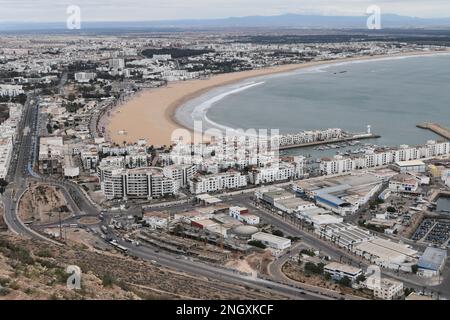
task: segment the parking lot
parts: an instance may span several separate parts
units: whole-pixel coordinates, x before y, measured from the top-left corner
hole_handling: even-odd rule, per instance
[[[438,220],[430,219],[425,219],[416,231],[412,239],[416,241],[420,240],[426,242],[438,245],[447,245],[450,237],[450,220],[442,219]]]

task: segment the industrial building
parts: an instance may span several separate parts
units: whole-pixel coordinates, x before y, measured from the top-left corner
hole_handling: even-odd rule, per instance
[[[393,166],[392,164],[392,168],[398,172],[403,173],[411,172],[418,173],[424,173],[426,170],[426,165],[423,161],[419,160],[411,160],[409,161],[404,161],[396,162]]]
[[[444,268],[447,257],[447,250],[431,247],[427,247],[423,254],[420,258],[418,264],[418,274],[424,277],[431,277],[439,275],[443,268]]]
[[[354,225],[346,223],[338,223],[334,224],[324,225],[314,231],[319,235],[319,236],[336,244],[339,246],[347,249],[353,251],[356,245],[369,241],[375,238],[371,233]]]
[[[308,223],[312,224],[315,228],[319,228],[324,225],[330,224],[334,224],[343,223],[343,217],[331,214],[331,211],[318,207],[314,205],[315,207],[302,210],[296,214],[297,218],[301,219]]]
[[[381,188],[383,180],[379,177],[372,173],[361,173],[357,174],[351,174],[334,177],[321,177],[305,181],[301,181],[293,185],[294,191],[315,201],[317,205],[321,206],[338,214],[344,216],[355,213],[360,207],[368,202]]]
[[[266,188],[262,188],[256,191],[255,194],[255,198],[257,199],[273,206],[278,202],[284,200],[296,198],[295,194],[288,192],[281,188],[275,187],[270,187]]]
[[[389,269],[406,271],[407,272],[411,272],[411,267],[417,262],[418,252],[410,247],[410,246],[379,238],[375,238],[371,240],[363,242],[355,246],[353,251],[358,255],[381,267]]]
[[[290,247],[291,245],[291,240],[286,238],[277,236],[270,234],[262,232],[258,232],[258,233],[253,234],[251,239],[257,241],[259,241],[268,247],[277,250],[284,250]]]

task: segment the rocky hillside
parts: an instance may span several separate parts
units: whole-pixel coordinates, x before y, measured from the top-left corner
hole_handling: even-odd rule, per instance
[[[0,299],[264,299],[283,298],[269,293],[257,291],[241,286],[237,286],[188,275],[143,261],[119,255],[102,253],[89,250],[80,245],[68,245],[60,247],[43,242],[23,239],[3,233],[0,233]],[[69,275],[65,272],[67,265],[76,265],[82,269],[81,290],[70,290],[65,286]]]

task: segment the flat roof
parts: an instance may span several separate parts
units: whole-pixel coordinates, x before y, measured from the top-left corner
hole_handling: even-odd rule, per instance
[[[306,201],[300,198],[289,198],[287,199],[277,200],[277,203],[281,204],[289,208],[294,208],[294,209],[301,205],[310,205],[314,203],[307,201]]]
[[[316,223],[321,224],[329,224],[338,223],[343,221],[343,218],[327,214],[323,214],[325,215],[318,215],[311,217],[311,220]]]
[[[320,194],[316,196],[316,200],[320,200],[328,202],[331,204],[336,206],[340,206],[346,204],[347,202],[333,195],[325,193],[326,194]]]
[[[366,242],[357,245],[357,249],[374,255],[385,261],[391,261],[399,263],[404,262],[407,257],[414,257],[418,252],[412,249],[411,249],[405,245],[386,240],[380,238],[376,238],[376,239]]]
[[[259,232],[252,235],[252,238],[259,240],[275,243],[282,244],[289,242],[292,240],[282,237],[263,232]]]
[[[431,247],[427,247],[423,254],[420,258],[418,263],[418,267],[423,269],[427,269],[436,271],[440,270],[440,269],[445,262],[445,261],[447,257],[447,251],[442,249]]]
[[[337,271],[341,271],[348,274],[352,274],[355,275],[363,271],[359,268],[354,267],[349,265],[343,264],[336,262],[332,262],[326,265],[325,265],[324,269],[334,270]]]
[[[401,161],[394,163],[397,165],[401,167],[408,166],[422,166],[426,164],[423,161],[419,160],[411,160],[409,161]]]

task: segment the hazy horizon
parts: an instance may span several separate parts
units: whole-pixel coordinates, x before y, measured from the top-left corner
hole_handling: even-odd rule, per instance
[[[58,0],[0,0],[0,20],[4,23],[33,23],[40,22],[49,23],[65,21],[68,15],[66,11],[67,7],[74,5],[80,6],[83,20],[89,22],[109,22],[113,21],[122,22],[157,21],[177,20],[218,19],[237,17],[258,16],[273,16],[287,14],[318,15],[327,16],[362,16],[366,14],[366,9],[373,4],[379,6],[384,14],[395,14],[403,16],[425,18],[450,18],[450,2],[439,0],[422,1],[414,0],[379,0],[375,2],[366,0],[213,0],[214,5],[211,5],[211,0],[194,0],[187,2],[180,0],[131,0],[127,1],[115,0]]]

